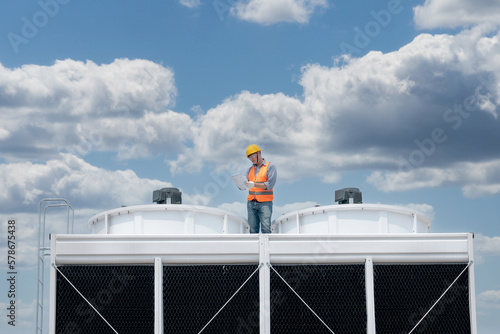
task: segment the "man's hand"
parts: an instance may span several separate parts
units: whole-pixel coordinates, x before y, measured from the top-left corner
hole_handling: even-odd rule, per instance
[[[255,187],[255,183],[252,181],[247,181],[243,184],[247,185],[245,186],[250,189],[250,188],[254,188]]]

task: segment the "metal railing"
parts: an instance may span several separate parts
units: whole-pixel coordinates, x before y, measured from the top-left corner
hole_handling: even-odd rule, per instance
[[[67,200],[60,198],[47,198],[40,201],[39,208],[38,240],[38,260],[37,258],[38,266],[37,289],[36,318],[36,327],[35,334],[43,334],[43,318],[44,296],[44,288],[45,256],[50,256],[50,246],[45,245],[47,240],[45,233],[46,212],[49,208],[60,207],[67,207],[67,212],[66,233],[73,233],[74,217],[74,210],[68,202]],[[70,222],[70,210],[72,214]]]

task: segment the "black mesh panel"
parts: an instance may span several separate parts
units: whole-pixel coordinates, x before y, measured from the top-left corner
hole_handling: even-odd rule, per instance
[[[154,333],[154,266],[100,266],[78,265],[67,265],[58,267],[61,271],[78,290],[101,314],[118,333]],[[115,333],[98,314],[87,303],[59,272],[57,272],[56,311],[56,333],[100,333]]]
[[[374,265],[374,272],[376,328],[376,333],[409,333],[467,265],[465,264],[440,264],[402,265]],[[414,333],[457,334],[470,332],[468,280],[468,271],[466,271],[422,322],[415,328]]]
[[[164,333],[198,334],[212,318],[251,275],[257,269],[257,265],[198,265],[196,266],[165,266],[163,283],[164,323]],[[217,334],[233,333],[259,333],[260,323],[259,310],[259,274],[257,271],[251,278],[202,333],[206,334],[211,333]]]
[[[335,334],[343,334],[366,333],[367,314],[366,309],[365,278],[364,265],[303,265],[291,266],[277,265],[273,267],[283,278],[326,324]],[[271,272],[271,333],[278,334],[331,333],[325,326],[290,289],[272,269]]]

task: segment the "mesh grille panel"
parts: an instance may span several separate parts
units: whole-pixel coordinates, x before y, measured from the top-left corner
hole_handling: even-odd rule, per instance
[[[164,333],[181,333],[186,334],[199,332],[232,296],[257,268],[257,265],[201,265],[197,266],[165,266],[163,283],[164,323]],[[202,333],[215,333],[219,334],[230,333],[259,333],[260,318],[259,313],[259,275],[257,271],[252,277],[208,326]]]
[[[154,266],[102,266],[68,265],[58,267],[61,271],[78,290],[120,334],[127,333],[152,333],[154,329]],[[56,311],[56,333],[115,333],[62,276],[58,271],[57,274]]]
[[[365,279],[364,265],[316,265],[282,266],[272,266],[283,278],[329,327],[337,334],[346,333],[350,334],[359,333],[366,333],[366,327],[367,317],[366,312]],[[271,272],[271,333],[293,334],[316,333],[331,333],[290,289],[272,269]]]
[[[377,333],[409,333],[418,322],[451,284],[466,266],[466,264],[428,264],[424,265],[374,265],[376,329]],[[468,271],[466,271],[415,330],[414,333],[426,333],[447,334],[470,333],[468,278]]]

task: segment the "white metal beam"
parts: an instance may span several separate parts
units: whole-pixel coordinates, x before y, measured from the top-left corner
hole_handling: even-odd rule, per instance
[[[154,296],[155,304],[155,315],[154,334],[163,334],[163,290],[163,265],[161,259],[157,257],[154,262],[155,270],[154,288],[155,288]]]
[[[471,334],[477,334],[477,329],[476,308],[475,291],[474,266],[475,268],[474,260],[473,241],[474,237],[474,233],[468,233],[468,247],[470,259],[472,263],[469,267],[469,305],[471,324],[470,322],[471,328]]]
[[[375,312],[374,289],[374,275],[373,262],[371,258],[367,258],[365,264],[365,292],[366,296],[367,318],[367,334],[376,334]]]
[[[260,290],[259,288],[260,308],[260,334],[270,334],[270,321],[271,323],[270,315],[271,311],[270,294],[270,269],[267,265],[263,265],[260,270],[259,275],[259,282]],[[261,264],[265,264],[269,263],[269,236],[266,234],[261,234],[259,238],[260,248],[260,255],[259,260]]]

